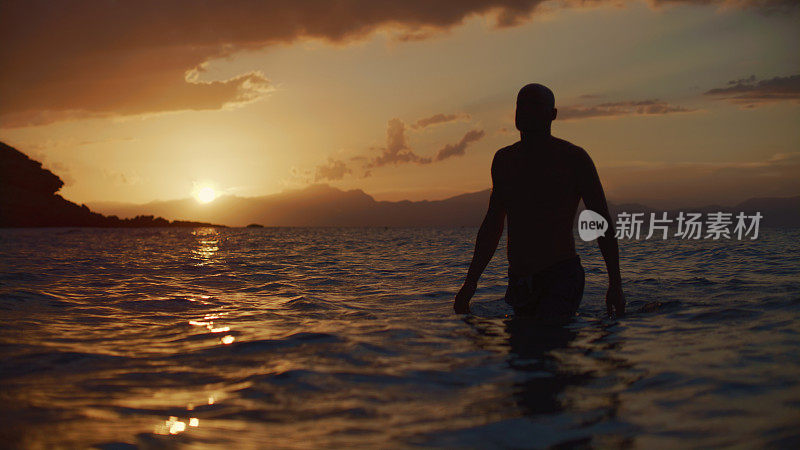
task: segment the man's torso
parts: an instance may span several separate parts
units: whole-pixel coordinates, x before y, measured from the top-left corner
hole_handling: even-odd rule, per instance
[[[535,272],[576,255],[572,226],[580,198],[576,173],[576,155],[581,149],[566,141],[552,137],[542,142],[534,144],[518,142],[497,152],[494,169],[494,190],[505,206],[508,223],[508,247],[509,273],[521,276]]]

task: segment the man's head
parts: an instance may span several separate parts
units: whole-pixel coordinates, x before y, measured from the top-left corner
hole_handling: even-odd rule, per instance
[[[555,106],[554,95],[552,91],[546,87],[540,84],[533,83],[525,86],[520,90],[517,97],[516,118],[515,120],[516,128],[522,132],[535,133],[549,132],[551,123],[556,117],[557,112]]]

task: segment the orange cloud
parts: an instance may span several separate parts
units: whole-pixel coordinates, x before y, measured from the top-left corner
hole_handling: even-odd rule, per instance
[[[420,119],[415,122],[411,127],[415,129],[424,128],[434,125],[442,124],[459,120],[470,120],[470,115],[465,113],[447,114],[440,113],[432,116]]]
[[[577,105],[558,108],[558,112],[557,119],[564,120],[573,120],[603,117],[616,117],[630,115],[660,115],[676,113],[692,112],[696,110],[668,104],[664,101],[653,99],[655,100],[611,102],[603,103],[592,106]]]
[[[733,102],[750,108],[777,101],[800,101],[800,74],[783,77],[776,77],[764,80],[757,80],[755,75],[742,79],[730,81],[726,87],[710,89],[705,95],[713,96]]]
[[[0,1],[0,116],[0,127],[15,127],[46,123],[78,117],[141,114],[191,109],[217,109],[260,99],[269,91],[269,80],[261,73],[243,74],[228,80],[199,81],[203,63],[216,58],[229,56],[240,50],[254,49],[304,38],[318,38],[340,43],[361,38],[381,28],[391,28],[409,39],[424,39],[463,23],[465,19],[478,15],[493,15],[497,26],[511,26],[526,21],[544,0],[458,0],[440,1],[414,0],[400,1],[354,0],[333,2],[322,0],[231,1],[159,0],[93,0],[77,3],[63,0]],[[793,3],[779,0],[694,0],[699,3],[769,6]],[[576,7],[585,3],[568,1],[562,4]]]
[[[327,163],[316,167],[315,171],[314,180],[316,182],[323,180],[340,180],[353,171],[348,167],[344,161],[338,160],[333,158],[329,158]]]
[[[485,134],[484,130],[472,129],[465,134],[456,144],[448,144],[439,150],[434,158],[434,161],[440,161],[455,156],[464,156],[466,148],[470,143],[475,142],[483,138]]]
[[[371,176],[372,170],[379,167],[409,163],[428,164],[441,161],[452,157],[464,155],[468,146],[472,143],[477,142],[485,136],[484,130],[474,129],[468,131],[458,142],[444,145],[433,157],[422,156],[414,152],[409,145],[407,140],[405,123],[400,118],[393,118],[387,122],[386,141],[386,146],[371,150],[379,150],[380,154],[371,158],[363,155],[357,155],[349,158],[350,162],[359,163],[363,171],[362,179]],[[328,180],[333,181],[342,179],[346,174],[350,174],[354,171],[344,161],[329,157],[327,163],[317,166],[314,170],[314,182]],[[309,171],[303,172],[293,167],[292,173],[293,177],[309,180]],[[430,119],[419,119],[417,123]]]
[[[258,100],[273,90],[270,83],[261,72],[251,72],[222,81],[205,82],[184,77],[170,77],[165,74],[143,77],[138,83],[128,79],[109,78],[97,83],[82,97],[74,100],[72,91],[59,91],[44,85],[4,97],[4,102],[0,109],[0,124],[4,127],[19,127],[41,125],[61,120],[104,117],[111,115],[135,115],[187,110],[215,110],[243,105]],[[34,96],[48,94],[45,101],[36,101]]]
[[[430,158],[422,157],[413,152],[408,145],[405,133],[405,126],[404,122],[397,118],[392,118],[387,125],[387,143],[385,147],[381,148],[381,154],[373,158],[366,164],[365,168],[371,168],[380,167],[389,164],[396,164],[401,163],[414,162],[423,164],[432,162]]]
[[[301,1],[253,1],[200,2],[191,0],[153,1],[91,1],[78,4],[60,0],[34,1],[27,2],[0,2],[0,95],[0,127],[15,127],[42,124],[72,118],[140,114],[193,109],[217,109],[259,99],[270,90],[269,80],[261,73],[243,74],[228,80],[201,82],[202,63],[246,49],[253,49],[310,37],[342,42],[362,37],[384,26],[411,33],[430,33],[460,24],[470,15],[529,13],[542,0],[468,0],[430,3],[426,1],[384,2],[365,0],[334,2],[319,0]]]

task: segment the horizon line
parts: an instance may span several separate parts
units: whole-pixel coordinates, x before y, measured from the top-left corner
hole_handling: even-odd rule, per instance
[[[395,203],[409,202],[413,203],[424,202],[434,202],[445,201],[465,195],[476,194],[491,191],[492,187],[473,191],[466,191],[448,196],[443,198],[414,200],[407,199],[397,200],[377,200],[374,195],[367,192],[361,188],[344,189],[327,183],[313,183],[302,187],[285,189],[277,192],[262,195],[244,196],[233,194],[222,194],[206,205],[211,205],[222,198],[233,198],[249,200],[266,198],[288,193],[304,191],[316,187],[327,187],[343,193],[352,192],[360,192],[369,197],[376,202]],[[197,201],[190,196],[168,199],[156,199],[141,203],[110,200],[97,200],[80,203],[86,205],[111,204],[118,204],[134,206],[144,206],[155,203],[161,203],[181,201]],[[741,199],[733,204],[724,204],[712,201],[696,204],[702,206],[689,206],[693,208],[704,208],[716,206],[721,207],[733,207],[750,200],[777,199],[790,199],[800,197],[800,195],[789,195],[787,196],[754,196]],[[653,209],[648,203],[659,203],[672,200],[658,199],[642,199],[622,201],[618,201],[612,198],[607,198],[608,202],[617,206],[628,205],[635,205]],[[675,206],[665,209],[677,209]]]

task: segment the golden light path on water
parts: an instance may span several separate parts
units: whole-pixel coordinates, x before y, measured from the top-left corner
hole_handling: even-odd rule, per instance
[[[198,247],[192,252],[202,259],[196,263],[197,267],[210,263],[219,249],[218,245],[219,241],[218,231],[214,228],[201,228],[191,233],[198,238]],[[195,417],[188,417],[186,421],[179,420],[178,416],[170,416],[167,420],[156,426],[154,433],[161,435],[174,435],[187,431],[187,421],[189,427],[199,427],[199,419]],[[211,333],[226,333],[232,330],[230,326],[216,326],[214,321],[219,320],[228,313],[221,312],[216,314],[206,314],[200,319],[187,321],[190,326],[203,327]],[[203,203],[213,201],[216,195],[212,188],[203,188],[197,192],[197,199]],[[225,334],[218,339],[221,345],[231,345],[235,340],[234,336]],[[187,415],[196,407],[192,403],[186,405]],[[207,405],[214,405],[215,399],[213,396],[207,398]],[[210,299],[208,295],[200,295],[198,300],[202,301]]]

